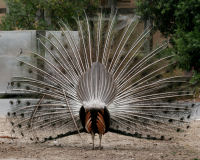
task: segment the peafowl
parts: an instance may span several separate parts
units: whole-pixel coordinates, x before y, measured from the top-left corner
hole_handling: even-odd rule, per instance
[[[182,74],[171,72],[176,68],[177,62],[174,61],[174,56],[166,54],[165,50],[168,46],[168,42],[164,42],[153,49],[148,49],[148,44],[152,30],[149,26],[142,30],[143,26],[139,17],[135,16],[128,20],[124,21],[118,19],[117,12],[107,15],[99,14],[93,19],[85,15],[85,18],[75,20],[77,23],[78,32],[71,31],[69,26],[62,22],[59,22],[61,32],[49,32],[48,37],[41,34],[38,43],[45,49],[45,55],[37,52],[22,50],[17,59],[23,68],[28,74],[21,76],[15,76],[10,83],[10,88],[12,92],[22,93],[31,100],[22,102],[18,99],[15,103],[11,101],[11,108],[7,115],[12,127],[12,132],[30,140],[38,142],[44,142],[79,133],[84,132],[91,134],[94,148],[94,140],[95,134],[99,134],[100,142],[99,146],[101,149],[101,141],[102,137],[105,133],[110,132],[139,138],[161,140],[168,140],[176,136],[189,128],[192,111],[195,105],[189,102],[193,97],[193,93],[189,81],[190,77]],[[62,38],[57,38],[59,33]]]

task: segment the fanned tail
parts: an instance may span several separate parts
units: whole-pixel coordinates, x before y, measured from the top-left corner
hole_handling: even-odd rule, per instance
[[[23,136],[33,134],[30,139],[42,142],[59,138],[83,131],[79,117],[79,111],[82,106],[96,100],[96,102],[105,105],[109,112],[111,120],[110,131],[137,137],[144,137],[148,139],[163,139],[167,136],[171,137],[177,133],[189,128],[189,124],[195,104],[185,101],[193,99],[193,93],[189,81],[190,77],[185,76],[181,73],[176,75],[173,71],[176,67],[176,62],[173,61],[173,56],[165,55],[163,51],[168,46],[168,42],[164,42],[148,53],[145,47],[146,43],[149,39],[151,28],[147,28],[141,31],[143,26],[137,15],[125,23],[124,27],[119,26],[117,12],[116,12],[107,17],[100,13],[98,17],[91,20],[86,14],[85,19],[76,21],[80,32],[70,31],[69,27],[62,23],[58,23],[61,27],[61,32],[47,32],[46,36],[42,35],[38,42],[45,50],[44,55],[31,51],[23,51],[17,58],[20,64],[27,71],[26,75],[13,77],[10,87],[13,92],[25,93],[32,98],[31,102],[19,103],[14,103],[8,116],[13,127],[13,132],[18,132]]]

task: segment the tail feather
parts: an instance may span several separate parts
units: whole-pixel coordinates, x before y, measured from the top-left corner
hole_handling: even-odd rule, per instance
[[[56,102],[55,104],[55,101],[45,100],[47,102],[42,102],[38,106],[38,102],[34,100],[31,101],[32,105],[24,106],[22,108],[20,104],[16,107],[12,109],[11,114],[9,111],[8,118],[10,121],[13,128],[12,131],[14,135],[15,133],[17,137],[25,137],[25,139],[33,141],[42,142],[47,140],[51,140],[63,137],[60,135],[69,135],[65,133],[75,133],[77,129],[76,129],[73,122],[68,109],[66,105],[62,101],[60,102]],[[77,122],[79,129],[82,130],[81,123],[80,125],[79,115],[75,114],[74,117]],[[77,112],[73,107],[73,112],[75,113]]]

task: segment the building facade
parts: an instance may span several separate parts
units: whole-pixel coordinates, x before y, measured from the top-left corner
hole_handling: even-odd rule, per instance
[[[100,3],[101,1],[101,6],[105,8],[115,7],[116,8],[134,8],[136,7],[135,0],[101,0]]]
[[[6,8],[6,4],[4,0],[0,0],[0,21],[1,23],[1,19],[5,14],[7,9]]]

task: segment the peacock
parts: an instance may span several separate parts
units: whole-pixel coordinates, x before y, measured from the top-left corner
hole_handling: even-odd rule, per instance
[[[27,74],[13,77],[9,85],[11,92],[22,94],[29,100],[23,102],[19,100],[15,102],[11,101],[11,108],[7,115],[12,127],[12,132],[29,140],[42,143],[48,141],[57,139],[71,135],[78,134],[82,137],[80,133],[85,132],[91,134],[93,145],[93,149],[95,148],[94,141],[95,135],[98,134],[100,141],[99,148],[101,148],[101,140],[103,135],[108,132],[112,132],[133,137],[154,140],[169,140],[173,137],[177,136],[190,127],[189,124],[195,104],[191,102],[193,97],[193,91],[189,82],[190,77],[181,73],[177,73],[171,72],[176,68],[177,63],[174,59],[174,55],[166,54],[165,49],[169,46],[167,41],[162,42],[153,49],[149,49],[148,44],[152,32],[152,28],[147,26],[144,30],[139,16],[133,16],[127,20],[119,19],[117,11],[107,15],[99,12],[94,18],[90,18],[87,14],[82,18],[76,18],[78,32],[72,31],[70,27],[61,21],[58,23],[62,32],[53,32],[49,31],[47,35],[39,34],[38,42],[44,49],[45,54],[41,54],[35,51],[28,51],[22,50],[17,57],[20,65]]]

